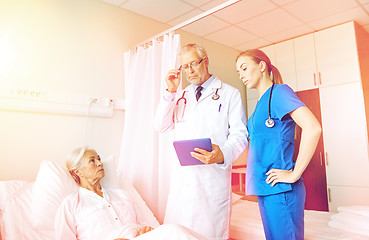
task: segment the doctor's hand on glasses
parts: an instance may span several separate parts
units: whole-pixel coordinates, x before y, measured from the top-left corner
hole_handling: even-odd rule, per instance
[[[197,68],[202,62],[205,58],[203,58],[197,62],[193,62],[189,64],[185,65],[181,65],[181,66],[184,71],[188,71],[190,68],[193,69]]]
[[[213,151],[209,152],[203,149],[197,148],[196,148],[193,150],[197,152],[191,152],[191,156],[197,159],[206,164],[223,163],[224,161],[224,156],[218,145],[212,144]]]
[[[170,92],[176,92],[180,82],[180,77],[181,67],[178,69],[174,69],[169,71],[166,77],[166,81],[168,88],[167,90]]]

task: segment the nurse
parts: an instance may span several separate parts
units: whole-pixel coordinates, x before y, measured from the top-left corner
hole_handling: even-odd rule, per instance
[[[304,239],[304,220],[305,188],[301,176],[309,163],[316,148],[321,132],[320,124],[312,113],[298,98],[295,93],[288,85],[284,84],[277,68],[273,65],[263,51],[252,49],[241,53],[236,60],[236,67],[241,80],[249,89],[253,88],[257,90],[260,97],[253,113],[248,121],[247,127],[249,135],[249,147],[247,160],[246,181],[246,195],[257,195],[259,207],[264,228],[265,235],[267,240],[274,240]],[[296,124],[302,128],[301,142],[296,162],[292,160],[294,149],[294,137]]]
[[[155,117],[155,126],[158,131],[162,132],[174,130],[176,140],[181,140],[201,138],[210,138],[213,144],[213,151],[209,152],[201,149],[195,149],[198,153],[193,152],[192,156],[202,161],[205,165],[189,166],[180,166],[178,159],[173,159],[174,164],[164,223],[175,223],[191,229],[209,239],[228,239],[231,208],[231,170],[232,162],[238,158],[247,146],[246,117],[240,93],[237,89],[224,83],[208,71],[209,61],[207,54],[204,48],[196,44],[189,44],[181,49],[180,56],[181,67],[171,70],[166,77],[167,89],[160,100]],[[177,89],[180,83],[181,71],[185,74],[190,85],[183,90]]]

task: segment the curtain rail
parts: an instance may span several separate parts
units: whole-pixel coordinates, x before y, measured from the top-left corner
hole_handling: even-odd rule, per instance
[[[141,44],[136,45],[135,49],[140,46],[146,45],[146,44],[150,43],[153,39],[157,39],[165,35],[175,31],[197,21],[206,17],[212,14],[230,6],[238,2],[243,1],[241,0],[230,0],[228,1],[223,3],[207,11],[196,16],[177,25],[165,31],[150,38],[145,41],[140,43]]]

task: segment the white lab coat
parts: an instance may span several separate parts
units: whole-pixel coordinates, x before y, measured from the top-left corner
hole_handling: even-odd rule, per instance
[[[171,103],[161,98],[155,117],[155,128],[162,132],[175,129],[175,140],[182,140],[200,138],[210,138],[213,144],[218,144],[224,156],[224,164],[217,164],[194,166],[180,166],[177,158],[175,161],[170,189],[164,223],[176,223],[189,228],[210,239],[228,239],[231,208],[231,164],[247,147],[246,117],[239,90],[222,82],[216,76],[210,85],[203,93],[198,102],[191,85],[184,89],[187,102],[183,117],[184,121],[175,123],[173,116],[177,99],[182,96],[183,91],[178,92],[175,99]],[[211,99],[217,88],[220,98],[216,100]],[[179,104],[184,104],[182,99]]]

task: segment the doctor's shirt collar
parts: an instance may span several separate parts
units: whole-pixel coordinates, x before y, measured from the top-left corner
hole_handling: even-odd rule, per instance
[[[203,88],[202,92],[203,92],[210,86],[214,79],[215,78],[214,75],[211,75],[211,77],[201,85]],[[193,92],[195,92],[197,87],[198,87],[198,85],[192,84],[191,83],[193,90]]]

